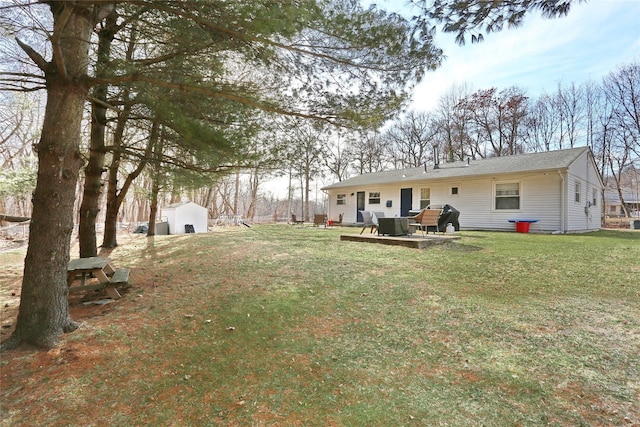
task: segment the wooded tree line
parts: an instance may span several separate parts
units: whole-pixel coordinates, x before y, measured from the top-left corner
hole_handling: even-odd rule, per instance
[[[195,171],[192,165],[163,162],[156,168],[142,157],[130,156],[118,168],[119,181],[125,180],[143,162],[145,167],[132,183],[132,191],[121,203],[117,218],[127,223],[162,219],[150,214],[153,202],[162,206],[188,199],[207,207],[211,218],[237,215],[247,219],[274,220],[286,218],[292,211],[309,220],[315,212],[322,212],[325,204],[309,197],[318,181],[344,180],[351,175],[394,168],[416,167],[434,161],[434,145],[442,156],[441,161],[454,161],[559,149],[588,145],[594,152],[602,175],[613,189],[630,187],[639,167],[639,160],[640,63],[634,62],[612,71],[600,82],[558,83],[555,91],[531,97],[521,88],[469,90],[467,86],[453,86],[440,98],[436,110],[423,112],[409,111],[379,129],[365,127],[353,130],[296,119],[279,119],[269,124],[256,122],[257,132],[244,140],[253,158],[226,171]],[[29,196],[35,184],[35,159],[31,147],[38,133],[33,125],[42,122],[35,114],[42,103],[22,95],[14,98],[12,108],[3,110],[3,195],[1,208],[18,216],[29,216]],[[260,190],[260,184],[278,175],[290,176],[290,194],[285,198]],[[98,207],[103,210],[107,200],[102,192]],[[88,128],[84,140],[89,140]]]
[[[3,127],[3,161],[30,172],[12,182],[26,185],[35,173],[35,188],[22,202],[24,213],[31,202],[29,246],[27,250],[17,326],[6,347],[25,342],[46,347],[54,345],[62,334],[78,327],[68,314],[66,272],[74,223],[79,223],[80,256],[93,256],[97,253],[96,221],[101,208],[105,213],[103,247],[116,247],[118,218],[131,191],[144,193],[151,218],[155,218],[162,196],[170,200],[187,191],[199,191],[207,199],[220,194],[221,205],[239,210],[238,171],[250,174],[249,195],[253,198],[266,174],[285,173],[300,182],[300,198],[309,212],[309,182],[325,168],[344,171],[343,153],[334,151],[337,157],[319,155],[331,144],[318,142],[318,135],[328,135],[327,125],[364,132],[366,145],[357,143],[355,164],[362,171],[375,169],[386,160],[372,155],[378,135],[373,131],[407,105],[413,85],[441,63],[442,53],[432,41],[436,23],[443,23],[445,29],[476,40],[505,24],[518,25],[527,11],[540,10],[545,16],[565,15],[571,2],[563,0],[518,0],[508,5],[491,1],[461,10],[456,0],[416,1],[417,13],[412,20],[373,6],[365,8],[357,0],[226,1],[222,0],[108,1],[1,0],[0,9],[1,44],[0,85],[3,107],[36,101],[25,95],[39,90],[47,93],[44,107],[1,112],[16,125]],[[228,185],[233,190],[216,192],[216,185]],[[80,175],[82,179],[82,197],[76,197]],[[317,162],[329,157],[331,166]]]
[[[436,110],[422,113],[409,112],[377,136],[377,152],[370,157],[382,157],[385,161],[379,168],[397,168],[414,167],[433,161],[434,146],[438,146],[443,161],[455,161],[569,148],[576,146],[589,146],[594,152],[601,175],[616,189],[629,185],[629,179],[635,176],[640,168],[640,62],[631,62],[613,70],[601,80],[566,84],[558,83],[555,91],[531,97],[522,89],[514,87],[504,89],[490,88],[472,92],[465,86],[453,87],[440,99]],[[372,170],[378,169],[372,162]]]

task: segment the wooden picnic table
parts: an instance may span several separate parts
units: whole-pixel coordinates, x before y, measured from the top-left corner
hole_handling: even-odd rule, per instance
[[[68,265],[67,281],[69,288],[69,292],[85,291],[90,290],[99,290],[104,289],[109,297],[116,299],[122,298],[115,285],[124,285],[128,284],[129,269],[116,269],[112,266],[109,258],[97,257],[90,257],[71,260]],[[76,281],[80,281],[80,285],[73,285]]]

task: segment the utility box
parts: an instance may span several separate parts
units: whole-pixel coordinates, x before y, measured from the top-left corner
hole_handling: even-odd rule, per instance
[[[640,230],[640,220],[631,220],[630,223],[630,229]]]
[[[168,235],[169,233],[169,223],[167,222],[157,222],[155,225],[155,229],[156,235]]]

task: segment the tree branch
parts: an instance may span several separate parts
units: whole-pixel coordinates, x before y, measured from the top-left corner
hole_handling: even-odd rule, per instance
[[[328,114],[324,115],[287,110],[273,105],[246,97],[235,93],[225,92],[201,86],[191,85],[180,83],[174,83],[146,76],[138,75],[137,74],[104,79],[92,79],[93,84],[113,84],[129,82],[142,82],[150,84],[160,88],[171,89],[181,92],[203,94],[236,102],[267,112],[309,119],[317,119],[332,123],[339,119],[338,116]]]
[[[46,71],[49,64],[43,57],[32,48],[28,45],[20,40],[20,39],[16,37],[16,41],[17,43],[29,57],[42,71]]]

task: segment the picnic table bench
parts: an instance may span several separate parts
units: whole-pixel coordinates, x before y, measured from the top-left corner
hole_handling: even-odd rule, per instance
[[[127,285],[129,276],[130,270],[125,268],[121,269],[116,269],[112,266],[109,258],[97,257],[90,257],[71,260],[68,265],[67,272],[67,283],[69,287],[69,292],[73,292],[104,289],[108,296],[114,299],[118,299],[122,297],[115,287],[121,285]],[[79,280],[79,285],[73,285]]]

